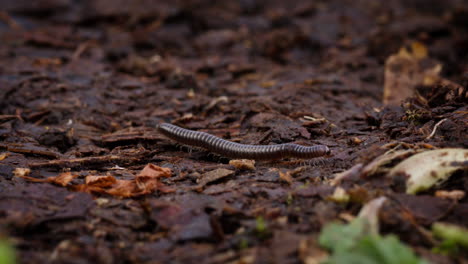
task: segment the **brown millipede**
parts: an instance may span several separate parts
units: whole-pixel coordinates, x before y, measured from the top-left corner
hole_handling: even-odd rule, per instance
[[[292,157],[290,158],[309,159],[329,155],[330,151],[328,147],[324,145],[308,146],[303,146],[291,143],[272,145],[254,145],[242,144],[229,141],[204,132],[194,131],[186,129],[167,123],[163,123],[158,125],[158,130],[167,137],[183,144],[205,149],[209,151],[225,157],[243,159],[266,160],[271,160]]]

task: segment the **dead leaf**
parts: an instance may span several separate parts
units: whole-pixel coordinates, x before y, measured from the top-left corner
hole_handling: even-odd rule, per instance
[[[89,186],[102,187],[109,187],[116,183],[117,180],[113,176],[109,175],[105,176],[87,176],[85,179],[85,184]]]
[[[157,166],[153,164],[147,164],[141,172],[136,176],[134,180],[117,180],[115,184],[109,189],[105,190],[105,193],[115,196],[124,197],[122,198],[134,197],[143,195],[150,194],[157,190],[167,193],[175,191],[174,189],[166,186],[158,180],[162,177],[169,177],[173,174],[170,168],[165,168]]]
[[[404,174],[409,176],[406,186],[407,186],[406,193],[413,194],[428,189],[437,184],[441,183],[449,178],[453,172],[459,169],[468,167],[468,150],[464,149],[453,149],[447,148],[445,149],[433,150],[424,152],[414,155],[400,163],[390,171],[390,175]]]
[[[235,173],[234,171],[222,168],[219,168],[205,173],[199,181],[199,183],[198,188],[203,187],[208,184],[210,183],[232,175]]]
[[[172,173],[170,168],[166,168],[160,167],[150,163],[151,164],[147,164],[139,174],[137,177],[144,176],[157,178],[164,177],[170,177]]]
[[[364,206],[359,213],[358,218],[365,219],[366,221],[367,227],[367,231],[372,234],[378,234],[379,232],[379,221],[378,223],[379,217],[378,219],[379,211],[380,209],[387,199],[387,198],[383,196],[383,197],[376,198],[372,200],[365,205]]]
[[[69,172],[63,173],[58,176],[45,179],[39,179],[19,174],[18,170],[18,177],[24,178],[30,181],[37,182],[48,182],[62,186],[66,186],[73,191],[85,192],[97,194],[107,194],[124,198],[135,197],[152,193],[158,190],[162,192],[167,193],[175,191],[174,189],[167,186],[160,182],[158,178],[171,176],[172,172],[169,168],[163,168],[149,163],[133,180],[118,180],[113,176],[109,175],[105,176],[99,176],[91,175],[86,177],[84,184],[69,186],[68,184],[79,175],[74,175]]]
[[[293,179],[290,172],[289,171],[285,172],[283,172],[279,171],[279,176],[280,180],[285,182],[289,184],[290,186],[293,182]]]
[[[231,160],[229,161],[229,165],[233,166],[237,169],[242,170],[255,170],[255,160],[243,159],[239,159],[241,160]]]
[[[103,190],[103,193],[124,198],[139,196],[143,194],[139,189],[136,184],[135,181],[131,180],[117,180],[116,184],[114,184],[112,188],[105,190]]]
[[[427,49],[422,43],[416,42],[412,42],[410,49],[402,47],[398,53],[390,56],[386,61],[385,66],[385,74],[384,93],[383,100],[384,104],[399,105],[404,100],[414,95],[416,87],[420,85],[431,85],[440,80],[439,75],[443,66],[440,63],[427,57]]]
[[[335,186],[341,183],[343,180],[348,179],[355,177],[356,177],[360,174],[363,167],[363,165],[362,163],[358,163],[349,169],[343,172],[335,174],[335,178],[334,178],[330,181],[330,185],[333,186]]]
[[[64,172],[66,173],[61,173],[59,176],[55,177],[51,177],[47,178],[47,182],[48,182],[62,186],[67,186],[74,178],[78,177],[78,175],[74,175],[70,172]]]
[[[13,173],[15,177],[20,177],[24,178],[24,177],[29,175],[31,171],[29,168],[15,168],[15,171],[14,169]]]
[[[415,153],[415,150],[411,149],[407,149],[409,150],[403,150],[389,151],[386,153],[376,158],[370,163],[363,168],[361,172],[365,177],[374,175],[375,174],[388,171],[390,168],[384,166],[388,164],[389,164],[395,160],[398,159],[403,159]]]
[[[1,161],[8,157],[9,155],[9,153],[7,152],[3,152],[5,153],[1,153],[0,156],[0,161]]]

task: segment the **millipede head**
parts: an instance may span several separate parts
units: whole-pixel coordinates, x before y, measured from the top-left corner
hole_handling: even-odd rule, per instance
[[[333,156],[331,150],[331,149],[326,146],[326,150],[325,155],[326,157],[330,157]]]

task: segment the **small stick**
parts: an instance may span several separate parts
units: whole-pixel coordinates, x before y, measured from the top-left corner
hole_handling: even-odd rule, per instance
[[[435,134],[437,129],[441,124],[447,120],[447,118],[445,118],[439,121],[439,122],[435,124],[433,129],[430,135],[426,137],[426,140],[432,138]]]

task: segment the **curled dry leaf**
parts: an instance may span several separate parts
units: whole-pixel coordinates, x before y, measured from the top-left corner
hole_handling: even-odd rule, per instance
[[[66,173],[61,173],[59,176],[55,177],[51,177],[47,178],[47,180],[48,182],[62,186],[65,186],[69,184],[74,178],[78,177],[78,175],[74,175],[70,172],[64,172]]]
[[[407,149],[409,150],[402,150],[390,151],[376,158],[370,163],[363,168],[361,172],[363,176],[371,176],[378,173],[383,172],[389,171],[389,167],[384,167],[397,159],[401,160],[415,153],[415,150],[411,149]]]
[[[358,218],[363,219],[365,219],[366,227],[368,232],[372,234],[378,234],[379,232],[379,227],[378,216],[380,209],[387,199],[387,198],[383,196],[383,197],[376,198],[372,200],[365,205],[364,206],[359,213]]]
[[[170,168],[166,168],[160,167],[150,163],[151,164],[147,164],[137,177],[148,177],[155,178],[166,177],[170,177],[172,173]]]
[[[414,155],[400,163],[390,171],[390,175],[403,174],[409,176],[406,186],[407,193],[411,194],[415,194],[421,191],[426,190],[437,184],[440,184],[449,178],[453,172],[459,169],[468,168],[468,150],[464,149],[443,149],[428,151]]]

